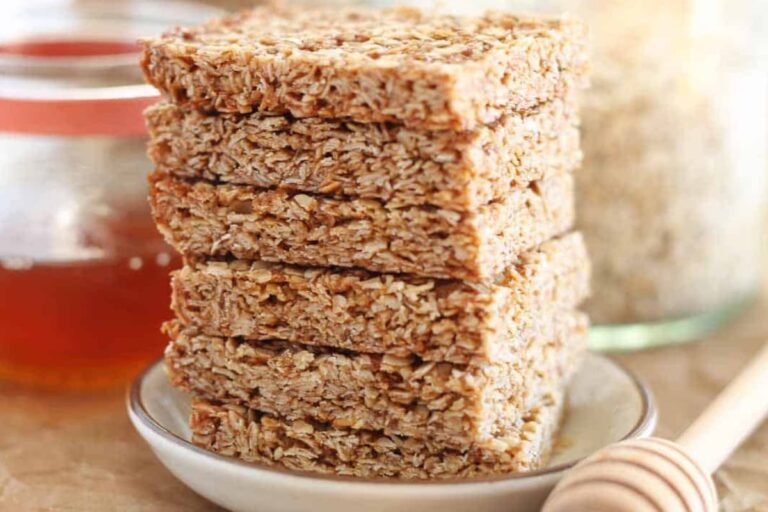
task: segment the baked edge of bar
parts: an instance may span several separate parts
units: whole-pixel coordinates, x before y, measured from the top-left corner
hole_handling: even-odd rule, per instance
[[[209,261],[186,266],[172,273],[172,307],[179,319],[209,335],[255,339],[277,339],[369,353],[384,353],[396,356],[416,355],[425,360],[442,360],[454,363],[467,363],[473,360],[507,360],[521,343],[525,331],[561,309],[575,308],[589,293],[589,264],[581,233],[572,232],[546,242],[521,256],[495,284],[481,285],[389,274],[379,275],[360,270],[307,268],[261,262],[233,262]]]
[[[538,107],[536,113],[507,115],[492,126],[484,126],[473,132],[426,132],[381,124],[361,124],[342,120],[310,118],[286,120],[284,116],[265,116],[261,114],[211,116],[187,110],[166,102],[151,107],[144,113],[150,133],[149,154],[157,170],[182,177],[269,188],[277,187],[306,193],[377,199],[393,206],[430,205],[462,212],[473,211],[513,189],[550,176],[572,171],[580,165],[579,132],[573,99],[558,98]]]
[[[169,243],[185,256],[232,256],[236,258],[283,262],[309,266],[360,267],[377,272],[406,273],[441,278],[454,278],[477,282],[492,279],[521,253],[571,228],[575,218],[573,178],[570,174],[548,178],[508,195],[503,201],[489,204],[477,213],[463,215],[449,210],[420,207],[389,209],[381,202],[360,199],[344,200],[235,185],[215,185],[200,181],[192,183],[160,173],[151,175],[150,202],[157,227]]]

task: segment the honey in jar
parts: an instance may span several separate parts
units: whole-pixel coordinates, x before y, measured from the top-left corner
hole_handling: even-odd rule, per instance
[[[156,91],[141,83],[134,40],[139,34],[118,31],[121,40],[104,40],[106,32],[91,34],[74,31],[57,35],[15,34],[12,41],[0,40],[0,380],[53,389],[88,389],[121,386],[145,364],[161,355],[164,342],[159,325],[168,318],[169,272],[176,261],[154,228],[146,199],[148,163],[141,110],[156,100]]]

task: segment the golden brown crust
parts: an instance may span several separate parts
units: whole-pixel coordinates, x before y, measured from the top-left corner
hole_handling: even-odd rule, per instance
[[[494,121],[505,111],[528,109],[583,85],[586,65],[585,28],[572,19],[517,16],[496,11],[474,18],[429,14],[405,8],[378,11],[354,10],[277,9],[261,7],[192,28],[178,28],[159,37],[143,40],[142,65],[147,79],[176,103],[198,109],[225,112],[288,112],[297,117],[349,117],[362,122],[398,121],[411,126],[465,130]]]

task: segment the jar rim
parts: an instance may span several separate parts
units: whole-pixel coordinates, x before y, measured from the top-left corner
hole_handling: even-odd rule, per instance
[[[15,70],[23,72],[27,70],[44,68],[53,69],[69,69],[73,67],[99,69],[108,69],[126,66],[136,66],[140,48],[135,39],[95,34],[63,34],[45,33],[37,34],[31,33],[20,37],[0,39],[0,70],[11,71]]]
[[[140,83],[126,85],[99,85],[83,87],[47,87],[41,88],[7,85],[0,85],[0,132],[21,133],[41,135],[139,135],[145,132],[141,112],[159,97],[159,93],[152,86]],[[0,71],[13,69],[19,66],[23,69],[27,64],[55,71],[58,66],[80,65],[81,57],[73,55],[63,57],[35,56],[28,58],[23,52],[0,54]],[[135,52],[118,55],[123,62],[114,63],[114,54],[87,55],[83,57],[91,67],[96,65],[98,70],[105,72],[124,66],[132,70],[138,67],[138,46],[134,44]],[[28,39],[22,45],[43,43],[46,51],[55,53],[72,41],[83,41],[76,35],[72,37]],[[114,46],[105,47],[102,39],[101,48],[111,50]],[[102,61],[109,64],[106,68],[99,65]],[[70,53],[78,48],[64,48]],[[114,39],[115,44],[124,44],[118,39]]]
[[[116,3],[102,0],[79,0],[74,3],[42,0],[34,3],[11,3],[9,15],[0,19],[0,71],[18,74],[42,69],[59,70],[78,68],[85,70],[105,70],[123,67],[135,67],[140,50],[138,40],[143,37],[152,36],[175,25],[197,24],[206,19],[221,15],[225,12],[219,8],[185,0],[165,0],[161,3],[150,0],[134,0]],[[97,43],[99,51],[81,52],[64,56],[59,49],[72,43],[90,45]],[[20,46],[30,45],[55,45],[54,52],[38,52],[18,51]],[[104,51],[109,47],[114,51]]]
[[[141,112],[159,98],[159,93],[152,87],[143,83],[139,69],[140,48],[138,38],[150,36],[175,24],[199,23],[205,19],[222,13],[221,9],[181,0],[170,0],[160,3],[144,0],[116,4],[99,0],[79,0],[74,4],[46,2],[18,6],[11,16],[0,21],[0,133],[74,136],[85,135],[140,135],[146,132]]]
[[[146,131],[142,115],[142,111],[158,100],[160,94],[150,85],[135,85],[104,88],[86,88],[79,90],[66,90],[66,97],[36,97],[4,96],[0,91],[0,133],[71,136],[95,135],[122,136],[143,135]]]

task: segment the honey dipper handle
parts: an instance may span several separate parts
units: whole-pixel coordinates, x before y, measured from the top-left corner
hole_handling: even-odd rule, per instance
[[[713,473],[748,435],[755,429],[768,412],[768,345],[766,345],[725,389],[715,399],[702,414],[678,439],[678,443],[684,446],[707,473]]]

